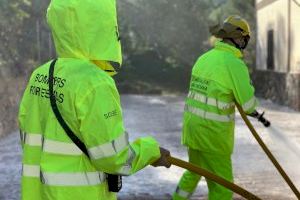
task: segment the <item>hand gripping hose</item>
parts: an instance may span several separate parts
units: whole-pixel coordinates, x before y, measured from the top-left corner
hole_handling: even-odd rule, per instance
[[[241,116],[250,130],[253,135],[259,144],[262,148],[273,164],[284,179],[296,196],[298,200],[299,199],[300,200],[300,194],[299,192],[289,177],[285,172],[273,155],[260,137],[247,117],[241,106],[237,103],[236,104],[236,105],[241,115]]]
[[[225,179],[210,172],[195,165],[176,158],[170,156],[169,158],[168,156],[168,161],[173,165],[186,169],[199,175],[204,177],[221,185],[240,195],[245,198],[249,200],[261,200],[260,198],[251,193],[237,185],[233,183],[228,181]]]

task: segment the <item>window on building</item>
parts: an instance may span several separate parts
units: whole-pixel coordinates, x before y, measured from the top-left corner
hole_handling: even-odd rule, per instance
[[[269,30],[267,34],[268,34],[267,37],[267,69],[272,70],[274,70],[274,32],[273,30]]]

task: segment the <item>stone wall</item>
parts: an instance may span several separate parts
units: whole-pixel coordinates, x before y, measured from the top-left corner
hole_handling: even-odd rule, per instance
[[[292,74],[288,74],[287,77],[287,87],[288,101],[288,105],[293,108],[297,110],[300,110],[300,73],[296,73]]]
[[[279,72],[263,70],[255,70],[252,74],[252,78],[254,85],[256,89],[256,95],[263,98],[271,100],[279,104],[286,105],[297,110],[300,110],[300,74],[288,74]]]

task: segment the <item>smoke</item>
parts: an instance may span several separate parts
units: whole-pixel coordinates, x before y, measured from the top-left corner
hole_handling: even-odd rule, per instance
[[[296,141],[292,140],[288,137],[288,134],[286,134],[281,130],[277,127],[272,126],[268,128],[269,135],[277,151],[274,151],[274,155],[284,169],[287,173],[293,180],[298,187],[300,187],[300,146]]]
[[[298,161],[300,161],[300,145],[296,142],[289,139],[287,135],[283,134],[283,133],[279,128],[272,126],[269,128],[268,129],[270,133],[270,136],[273,142],[281,146],[283,150],[284,151],[288,153],[288,155],[292,155],[296,157],[297,157]],[[299,169],[300,171],[300,168]]]

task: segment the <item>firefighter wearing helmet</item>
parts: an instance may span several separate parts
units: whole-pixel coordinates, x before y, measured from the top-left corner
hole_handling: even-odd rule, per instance
[[[242,50],[246,48],[250,38],[250,30],[249,25],[246,20],[238,16],[230,16],[221,25],[213,27],[209,30],[215,37],[220,38],[215,44],[214,48],[200,57],[195,64],[192,71],[190,86],[188,95],[186,99],[183,123],[182,144],[188,147],[189,162],[190,162],[230,181],[233,181],[231,156],[233,151],[234,141],[235,113],[235,102],[239,103],[247,114],[258,113],[254,110],[257,105],[257,101],[254,95],[254,88],[251,83],[247,66],[241,58],[243,55]],[[201,177],[193,172],[186,171],[181,178],[176,190],[173,195],[173,200],[187,200],[193,193]],[[227,200],[232,199],[233,193],[229,190],[209,180],[206,180],[209,192],[208,197],[209,200]]]

